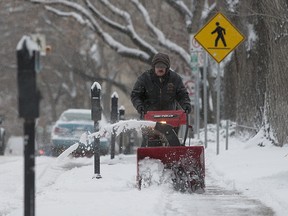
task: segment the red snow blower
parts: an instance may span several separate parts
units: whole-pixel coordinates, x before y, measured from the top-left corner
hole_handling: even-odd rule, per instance
[[[137,149],[137,179],[138,187],[140,190],[146,178],[140,169],[140,164],[143,159],[151,159],[159,161],[164,165],[164,170],[172,170],[171,181],[175,189],[182,192],[204,192],[205,184],[204,180],[205,176],[204,150],[204,146],[185,146],[189,126],[188,123],[188,115],[182,110],[173,110],[169,111],[148,111],[144,116],[144,120],[156,121],[156,126],[152,129],[143,130],[143,142],[141,147]],[[180,143],[177,133],[180,126],[186,124],[186,128],[184,142]]]

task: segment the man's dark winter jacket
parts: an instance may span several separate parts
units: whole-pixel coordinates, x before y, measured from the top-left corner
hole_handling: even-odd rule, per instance
[[[177,101],[182,108],[186,106],[190,106],[191,111],[190,99],[188,95],[187,91],[183,84],[181,77],[175,72],[169,69],[163,77],[157,77],[154,71],[154,69],[150,69],[139,76],[138,80],[137,80],[131,93],[131,100],[134,106],[139,113],[139,108],[143,107],[145,112],[155,110],[176,110],[176,103]]]

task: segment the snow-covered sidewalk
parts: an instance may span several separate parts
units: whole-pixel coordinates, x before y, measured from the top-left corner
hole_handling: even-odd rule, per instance
[[[220,144],[220,151],[219,155],[216,155],[216,145],[212,138],[213,134],[209,133],[210,140],[213,142],[208,142],[208,147],[206,150],[206,163],[213,178],[217,179],[218,184],[226,188],[235,189],[250,197],[258,199],[273,209],[276,213],[276,215],[283,216],[288,215],[288,201],[287,197],[288,191],[288,168],[287,164],[288,160],[288,146],[287,144],[282,147],[275,147],[263,137],[261,132],[250,139],[243,137],[229,137],[229,149],[225,151],[225,139],[222,137]]]
[[[89,215],[114,215],[118,216],[141,215],[159,216],[170,215],[250,215],[252,214],[245,212],[250,209],[257,215],[271,215],[284,216],[288,215],[288,202],[286,197],[288,193],[288,166],[286,166],[288,159],[288,145],[281,148],[276,147],[265,141],[260,134],[249,140],[239,137],[229,137],[229,150],[225,150],[225,140],[223,135],[220,140],[220,154],[216,156],[215,131],[209,130],[209,142],[205,152],[207,179],[206,183],[207,189],[207,194],[186,194],[175,192],[169,184],[153,185],[140,191],[136,187],[136,155],[117,156],[112,162],[108,156],[101,157],[101,171],[102,179],[93,179],[93,158],[76,158],[64,157],[60,158],[42,157],[36,157],[36,216],[60,215],[64,216]],[[7,155],[0,157],[0,195],[0,215],[11,216],[23,215],[23,156]],[[221,195],[213,192],[217,188],[224,188],[225,192]],[[257,144],[263,143],[262,148]],[[262,201],[266,206],[261,205]]]

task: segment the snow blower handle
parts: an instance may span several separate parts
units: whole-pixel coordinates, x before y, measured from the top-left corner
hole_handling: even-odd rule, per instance
[[[144,118],[145,112],[143,111],[145,110],[141,111],[140,116],[140,120],[143,120]]]
[[[189,121],[189,114],[186,110],[185,112],[186,116],[186,128],[184,138],[182,145],[185,146],[186,140],[188,135]]]
[[[144,119],[145,111],[144,106],[141,105],[137,107],[137,110],[140,115],[140,120],[143,120]]]

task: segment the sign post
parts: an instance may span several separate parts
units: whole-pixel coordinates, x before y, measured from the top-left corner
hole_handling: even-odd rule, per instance
[[[194,126],[197,137],[199,140],[199,134],[200,120],[199,95],[199,84],[200,80],[199,73],[198,54],[198,52],[196,51],[191,53],[191,67],[192,73],[195,78],[195,91],[194,108]]]
[[[211,20],[206,23],[203,28],[199,30],[195,37],[196,41],[205,49],[218,64],[217,81],[217,141],[217,156],[219,153],[219,136],[220,114],[220,86],[221,82],[220,77],[220,62],[231,52],[242,42],[243,42],[245,38],[233,24],[221,13],[217,13]]]
[[[208,106],[207,88],[207,63],[208,61],[207,57],[207,53],[204,53],[204,60],[203,77],[204,99],[204,134],[204,140],[205,148],[209,147],[208,146],[207,137],[207,124],[208,110],[207,108]]]
[[[190,39],[191,51],[191,65],[192,75],[194,78],[195,85],[195,89],[194,116],[194,124],[195,132],[197,135],[198,140],[200,137],[200,101],[200,85],[201,81],[200,72],[200,67],[205,67],[203,59],[203,47],[199,44],[195,38],[195,34],[192,34]]]

